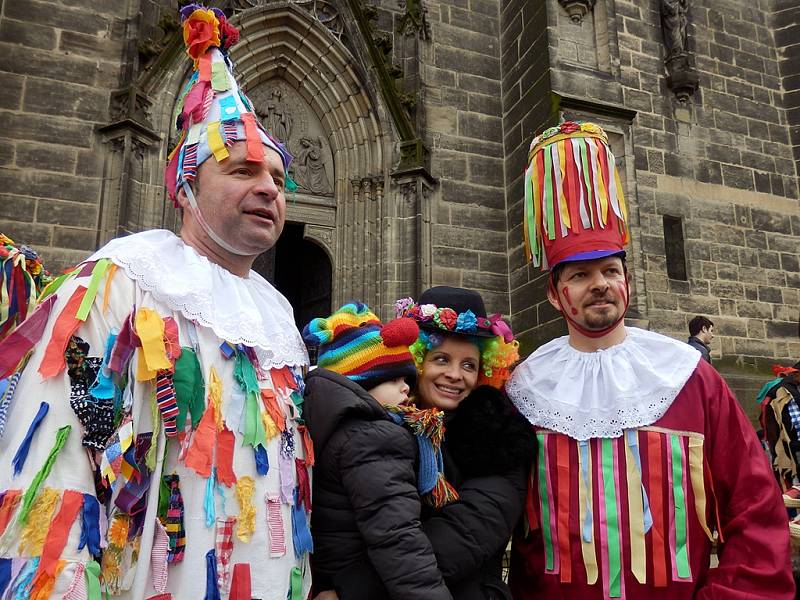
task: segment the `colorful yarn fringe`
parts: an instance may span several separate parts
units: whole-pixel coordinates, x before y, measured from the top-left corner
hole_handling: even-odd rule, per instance
[[[616,228],[624,246],[628,239],[627,211],[622,188],[605,132],[595,124],[568,121],[547,130],[532,140],[529,155],[529,164],[524,176],[524,215],[523,228],[527,258],[536,266],[549,269],[546,248],[560,238],[571,236],[579,240],[582,233]]]

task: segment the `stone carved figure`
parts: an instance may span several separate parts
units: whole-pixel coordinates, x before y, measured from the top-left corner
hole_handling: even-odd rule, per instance
[[[267,130],[272,132],[272,135],[281,142],[288,144],[292,131],[293,119],[291,111],[286,103],[282,99],[283,94],[281,90],[274,90],[266,102],[266,113],[264,119]]]
[[[322,138],[318,136],[315,138],[303,137],[299,139],[295,153],[295,168],[294,177],[299,188],[315,194],[330,194],[332,190],[325,168]]]
[[[687,48],[688,0],[661,0],[660,7],[662,25],[662,29],[665,45],[667,49],[667,60],[686,54]]]

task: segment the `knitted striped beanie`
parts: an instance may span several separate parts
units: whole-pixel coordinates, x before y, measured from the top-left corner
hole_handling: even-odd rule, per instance
[[[315,318],[304,328],[303,337],[308,344],[319,347],[317,365],[346,376],[367,391],[384,382],[403,377],[413,389],[417,373],[409,347],[417,338],[419,331],[417,324],[410,318],[396,319],[384,325],[365,303],[353,302],[343,306],[327,318]]]

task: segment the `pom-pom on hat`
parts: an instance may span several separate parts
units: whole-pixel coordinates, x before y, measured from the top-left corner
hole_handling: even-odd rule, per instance
[[[421,329],[432,332],[442,332],[488,338],[502,336],[506,343],[511,343],[514,339],[511,329],[501,318],[500,313],[487,316],[485,306],[481,295],[473,290],[448,286],[435,286],[424,291],[416,302],[408,297],[395,301],[396,316],[412,318],[419,323]]]
[[[194,60],[194,71],[178,99],[173,121],[180,137],[176,146],[169,155],[165,175],[165,184],[170,197],[175,203],[178,189],[184,184],[195,180],[199,165],[212,156],[220,163],[229,156],[228,148],[235,142],[244,141],[247,145],[247,159],[256,162],[264,161],[264,145],[276,151],[280,156],[287,175],[292,157],[282,144],[273,138],[257,119],[251,102],[239,87],[232,71],[233,65],[228,54],[229,48],[239,40],[238,30],[229,23],[221,10],[207,8],[198,4],[189,4],[180,10],[186,53]]]
[[[329,317],[313,319],[304,329],[303,336],[307,344],[319,347],[317,365],[343,375],[369,390],[384,382],[399,378],[406,378],[410,387],[414,386],[417,373],[413,358],[408,347],[416,341],[419,331],[417,324],[411,319],[401,318],[382,325],[378,317],[371,312],[366,304],[354,302],[344,305]]]
[[[529,153],[529,164],[524,177],[524,217],[523,228],[527,258],[545,271],[563,262],[595,259],[616,254],[623,254],[628,240],[627,211],[622,188],[606,133],[597,124],[568,121],[549,129],[533,139]]]

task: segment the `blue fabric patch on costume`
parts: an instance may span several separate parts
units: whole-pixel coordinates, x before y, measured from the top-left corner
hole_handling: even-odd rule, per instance
[[[313,540],[307,522],[305,510],[299,500],[299,488],[295,488],[293,494],[294,498],[294,502],[291,508],[292,534],[295,557],[299,560],[306,552],[313,553]]]
[[[221,112],[220,115],[220,120],[223,121],[240,120],[240,113],[233,95],[230,95],[219,99],[219,104]]]
[[[14,476],[18,475],[21,471],[23,467],[29,451],[33,436],[49,410],[49,404],[46,402],[41,402],[39,409],[32,422],[12,461],[14,469]]]
[[[257,444],[254,448],[255,461],[258,474],[263,476],[267,475],[269,469],[269,465],[268,456],[265,448],[261,444]]]

